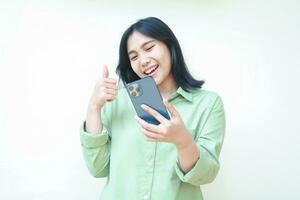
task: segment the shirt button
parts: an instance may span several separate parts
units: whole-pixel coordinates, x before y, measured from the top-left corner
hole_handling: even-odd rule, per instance
[[[152,164],[152,162],[150,160],[148,163],[148,166],[151,166]]]
[[[144,199],[148,199],[148,195],[146,195],[148,194],[144,195]]]

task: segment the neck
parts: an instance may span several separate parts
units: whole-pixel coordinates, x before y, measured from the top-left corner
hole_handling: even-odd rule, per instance
[[[161,94],[163,98],[164,99],[168,99],[168,97],[178,89],[178,87],[174,79],[168,79],[170,80],[165,80],[165,82],[164,83],[159,85],[158,87]]]

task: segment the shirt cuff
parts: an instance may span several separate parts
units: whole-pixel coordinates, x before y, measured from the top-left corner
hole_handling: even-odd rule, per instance
[[[95,148],[100,147],[106,144],[109,138],[109,134],[108,131],[105,126],[102,126],[102,130],[101,133],[96,134],[92,133],[86,132],[85,125],[85,121],[84,121],[81,126],[80,129],[80,135],[81,145],[85,147],[91,148]]]
[[[200,153],[200,157],[195,164],[192,169],[185,174],[181,169],[178,159],[176,161],[175,170],[177,174],[181,181],[190,183],[194,185],[198,185],[197,183],[201,182],[204,177],[208,175],[211,165],[211,161],[207,151],[199,146],[197,144],[198,149]]]

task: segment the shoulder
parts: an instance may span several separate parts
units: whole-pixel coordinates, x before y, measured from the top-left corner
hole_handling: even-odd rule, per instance
[[[130,100],[127,92],[125,87],[124,87],[120,89],[119,88],[118,93],[116,97],[116,103],[123,103],[129,100]]]
[[[130,100],[125,88],[120,88],[122,89],[119,89],[117,94],[115,98],[112,102],[107,102],[102,109],[102,114],[103,118],[108,119],[112,119],[112,118],[123,114],[127,112],[128,112],[128,108],[132,105],[130,105]]]
[[[216,99],[221,99],[220,95],[216,92],[202,89],[196,89],[192,91],[191,92],[193,96],[193,100],[198,101],[209,101],[207,102],[218,100]]]
[[[215,107],[223,107],[223,103],[222,99],[218,93],[217,92],[201,89],[196,89],[191,92],[193,95],[193,104],[196,105],[202,106],[207,108],[212,109]]]
[[[130,99],[127,92],[125,87],[124,87],[120,89],[119,88],[117,95],[114,100],[110,103],[109,103],[112,110],[116,111],[117,112],[121,111],[129,107],[127,106],[130,106]]]
[[[223,102],[220,96],[217,92],[200,89],[197,90],[193,92],[193,103],[198,109],[199,110],[204,112],[202,113],[207,113],[207,116],[215,115],[215,114],[219,116],[225,116],[225,112]]]
[[[107,102],[104,106],[104,110],[109,112],[110,110],[110,112],[115,111],[117,111],[120,110],[116,108],[120,108],[124,107],[123,105],[127,102],[129,97],[128,96],[125,88],[120,88],[122,89],[119,89],[117,94],[115,98],[112,102]]]

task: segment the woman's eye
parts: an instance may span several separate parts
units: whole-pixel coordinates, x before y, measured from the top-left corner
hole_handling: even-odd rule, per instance
[[[138,57],[136,56],[134,56],[130,58],[130,60],[134,60]]]
[[[152,46],[146,49],[146,51],[148,51],[152,49],[155,45],[152,45]]]

